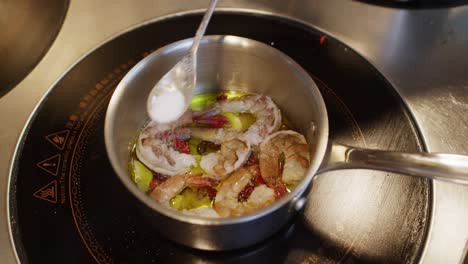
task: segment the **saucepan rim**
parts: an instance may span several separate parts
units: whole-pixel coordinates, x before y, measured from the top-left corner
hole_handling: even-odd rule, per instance
[[[313,124],[311,124],[311,133],[320,133],[316,136],[317,142],[309,142],[309,144],[314,144],[314,150],[308,170],[303,180],[289,193],[271,205],[265,208],[243,216],[227,218],[211,218],[199,216],[188,215],[167,208],[159,204],[146,194],[140,190],[131,179],[128,170],[128,164],[122,164],[119,160],[116,149],[113,142],[114,136],[112,129],[114,125],[118,120],[115,111],[119,103],[122,99],[122,95],[128,85],[150,61],[169,53],[175,48],[183,47],[188,50],[191,45],[193,38],[184,39],[167,45],[153,52],[139,62],[125,75],[116,88],[112,96],[106,113],[105,120],[104,134],[106,149],[109,159],[114,170],[121,181],[130,192],[141,202],[155,211],[178,221],[192,224],[208,226],[225,225],[232,225],[249,222],[263,217],[285,206],[293,200],[301,196],[310,186],[324,158],[327,149],[329,129],[328,124],[328,116],[323,98],[317,86],[311,77],[301,66],[288,56],[276,48],[252,39],[230,35],[210,35],[203,38],[200,45],[200,51],[208,42],[220,42],[232,45],[252,45],[254,48],[263,49],[271,54],[271,56],[277,56],[292,68],[309,87],[314,95],[314,102],[321,113],[319,113],[320,120],[313,120]]]

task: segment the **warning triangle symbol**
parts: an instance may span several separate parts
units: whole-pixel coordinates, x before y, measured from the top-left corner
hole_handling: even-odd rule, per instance
[[[56,155],[51,157],[37,163],[37,166],[42,169],[50,173],[55,176],[58,174],[58,171],[61,159],[61,155],[59,154]]]
[[[47,135],[46,138],[47,140],[59,149],[62,150],[64,149],[65,145],[69,135],[70,130],[64,130],[62,131],[61,131]]]
[[[54,180],[34,193],[33,196],[40,199],[53,203],[56,203],[57,201],[57,182],[58,181]]]

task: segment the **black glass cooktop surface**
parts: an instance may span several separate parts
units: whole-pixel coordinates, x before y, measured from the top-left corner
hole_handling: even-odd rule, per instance
[[[116,177],[106,155],[103,132],[105,113],[110,97],[118,82],[132,66],[151,52],[167,44],[192,36],[201,18],[200,14],[191,14],[156,21],[127,32],[102,45],[79,62],[60,79],[42,101],[28,124],[19,144],[9,188],[9,211],[14,244],[20,260],[25,263],[197,263],[355,263],[360,262],[411,263],[417,262],[425,242],[431,206],[431,183],[426,180],[370,170],[346,170],[319,175],[311,191],[306,208],[276,235],[253,247],[227,252],[206,252],[183,247],[162,237],[144,220],[135,204],[135,200]],[[421,146],[417,131],[403,104],[391,87],[375,69],[354,51],[336,40],[310,27],[281,18],[243,13],[216,13],[210,25],[207,34],[230,34],[256,39],[275,47],[292,57],[308,71],[317,83],[325,99],[330,120],[331,138],[342,143],[374,148],[410,151],[421,151]],[[239,26],[239,22],[249,26]]]

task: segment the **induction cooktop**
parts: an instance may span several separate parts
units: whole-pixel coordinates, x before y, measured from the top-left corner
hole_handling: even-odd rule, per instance
[[[365,170],[345,171],[320,175],[314,185],[304,211],[274,236],[253,247],[229,252],[211,253],[190,249],[171,242],[145,226],[126,191],[116,179],[105,155],[102,131],[104,112],[115,85],[136,62],[163,45],[192,36],[201,16],[196,10],[206,5],[205,1],[191,1],[185,4],[173,4],[163,1],[143,1],[137,6],[131,1],[96,2],[88,1],[72,2],[63,25],[49,51],[33,71],[0,101],[0,122],[7,125],[1,128],[0,141],[7,151],[0,153],[1,170],[0,186],[5,190],[7,201],[1,204],[9,210],[9,218],[1,217],[0,256],[7,262],[13,262],[15,253],[22,262],[139,262],[286,262],[293,263],[416,262],[459,261],[465,257],[467,233],[466,187]],[[208,34],[231,34],[253,38],[282,50],[303,66],[316,82],[325,99],[330,116],[331,135],[334,140],[364,147],[413,151],[436,151],[466,154],[467,144],[462,137],[468,133],[465,107],[468,94],[463,88],[466,76],[463,72],[467,62],[463,48],[468,41],[462,33],[468,22],[462,14],[468,11],[465,6],[413,11],[370,5],[355,1],[329,0],[326,4],[320,1],[227,1],[222,1],[209,30]],[[447,240],[453,241],[450,249],[439,243]]]

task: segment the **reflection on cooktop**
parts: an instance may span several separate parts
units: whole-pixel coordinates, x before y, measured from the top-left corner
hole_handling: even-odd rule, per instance
[[[0,56],[2,59],[0,66],[0,96],[2,96],[17,85],[39,62],[46,53],[54,41],[61,27],[67,11],[69,2],[68,0],[51,0],[46,2],[31,0],[16,0],[14,1],[2,1],[0,11],[0,25],[2,25],[2,30],[0,30]]]
[[[369,4],[373,4],[380,5],[397,8],[413,8],[417,9],[432,8],[442,8],[451,7],[455,6],[468,4],[468,0],[358,0]]]

